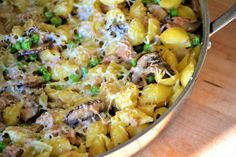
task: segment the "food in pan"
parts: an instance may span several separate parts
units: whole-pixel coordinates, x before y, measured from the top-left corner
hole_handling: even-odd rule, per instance
[[[199,29],[201,25],[198,2],[194,0],[190,1],[173,0],[64,0],[2,0],[0,4],[0,109],[0,129],[1,133],[0,144],[1,155],[5,157],[62,157],[95,156],[107,151],[125,142],[141,132],[168,110],[185,87],[193,74],[200,50],[200,39]]]

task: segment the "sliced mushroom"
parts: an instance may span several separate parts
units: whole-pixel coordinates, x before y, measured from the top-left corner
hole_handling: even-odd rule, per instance
[[[38,76],[26,76],[24,80],[24,86],[32,88],[38,87],[42,85],[43,83],[44,82],[42,77]]]
[[[114,22],[109,26],[108,31],[110,31],[111,34],[109,35],[112,35],[114,37],[118,37],[120,38],[124,36],[124,34],[128,32],[128,25],[124,23],[120,22]]]
[[[168,14],[167,11],[162,8],[158,5],[154,4],[150,4],[149,6],[148,4],[148,10],[152,15],[158,19],[158,20],[163,21]]]
[[[145,54],[139,58],[137,62],[137,66],[131,69],[131,76],[132,82],[141,86],[145,85],[146,83],[146,77],[150,74],[162,73],[166,71],[170,72],[168,73],[173,73],[173,71],[170,67],[161,57],[158,53],[154,52],[153,53],[149,53]]]
[[[191,0],[192,7],[195,12],[195,13],[199,14],[200,12],[200,5],[198,1],[199,0]]]
[[[47,112],[43,113],[40,117],[37,118],[36,123],[37,124],[38,124],[42,125],[44,129],[49,129],[53,127],[53,118],[51,114]]]
[[[0,94],[0,111],[1,111],[7,107],[9,105],[13,104],[17,102],[17,99],[9,93],[8,92],[4,92]]]
[[[99,114],[105,110],[106,109],[106,105],[105,104],[102,100],[98,99],[100,100],[95,100],[87,102],[88,103],[81,104],[77,107],[74,109],[70,111],[66,117],[65,121],[69,126],[74,127],[78,126],[80,125],[82,127],[87,127],[92,123],[94,122],[99,118]]]
[[[181,27],[185,29],[185,30],[189,32],[193,32],[197,31],[200,27],[201,26],[201,22],[197,20],[190,20],[185,18],[179,17],[174,17],[170,19],[167,19],[167,28],[176,27]]]
[[[27,95],[24,100],[24,104],[21,111],[21,119],[25,121],[27,121],[34,117],[35,116],[36,116],[39,111],[39,106],[35,101],[36,97],[35,99],[35,96],[31,95]]]
[[[14,145],[10,145],[8,146],[4,149],[2,153],[3,157],[19,157],[23,154],[23,150],[18,147]]]

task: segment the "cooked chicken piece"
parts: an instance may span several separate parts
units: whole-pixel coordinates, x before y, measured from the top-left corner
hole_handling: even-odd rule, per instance
[[[77,107],[69,112],[67,116],[66,117],[65,121],[69,126],[74,127],[78,126],[78,125],[87,127],[91,123],[95,121],[98,119],[98,115],[103,111],[107,108],[106,107],[105,103],[102,100],[98,99],[100,100],[95,100],[87,102],[88,103],[81,104]]]
[[[3,157],[19,157],[23,154],[23,150],[14,145],[10,145],[8,146],[4,149],[2,153]]]
[[[119,42],[119,46],[116,52],[117,56],[121,58],[123,60],[127,62],[130,62],[134,55],[135,57],[136,53],[135,51],[134,51],[132,46],[130,42],[126,40],[123,40],[120,44]]]
[[[158,19],[158,20],[163,21],[168,14],[167,11],[162,8],[158,5],[154,4],[150,4],[149,6],[148,4],[148,10],[152,15]]]
[[[167,19],[167,28],[175,27],[178,26],[176,27],[181,27],[185,29],[185,30],[189,32],[193,32],[197,31],[200,27],[201,26],[201,22],[196,20],[190,20],[185,18],[179,17],[174,17],[170,19]]]

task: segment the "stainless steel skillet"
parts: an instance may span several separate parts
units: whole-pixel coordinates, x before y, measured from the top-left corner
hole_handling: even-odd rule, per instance
[[[210,20],[208,12],[207,1],[205,0],[199,0],[201,10],[202,24],[202,46],[201,51],[197,65],[191,81],[190,80],[188,84],[184,90],[177,99],[174,104],[170,107],[168,111],[164,114],[150,126],[140,134],[137,136],[129,140],[125,143],[120,145],[109,151],[105,153],[100,155],[101,156],[118,157],[123,157],[130,156],[137,152],[143,148],[155,138],[167,124],[173,115],[177,110],[181,103],[190,92],[199,74],[205,59],[208,50],[211,46],[210,39],[211,36],[229,23],[236,18],[236,3],[223,15],[211,23]]]

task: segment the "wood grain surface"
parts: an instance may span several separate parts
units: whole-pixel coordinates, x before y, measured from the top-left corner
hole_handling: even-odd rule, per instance
[[[209,50],[207,58],[200,75],[191,94],[175,117],[154,141],[141,151],[137,153],[134,157],[236,157],[236,21],[234,21],[219,32],[218,32],[211,38],[212,44],[212,48]],[[216,18],[229,8],[236,0],[208,0],[210,16],[213,21]]]

